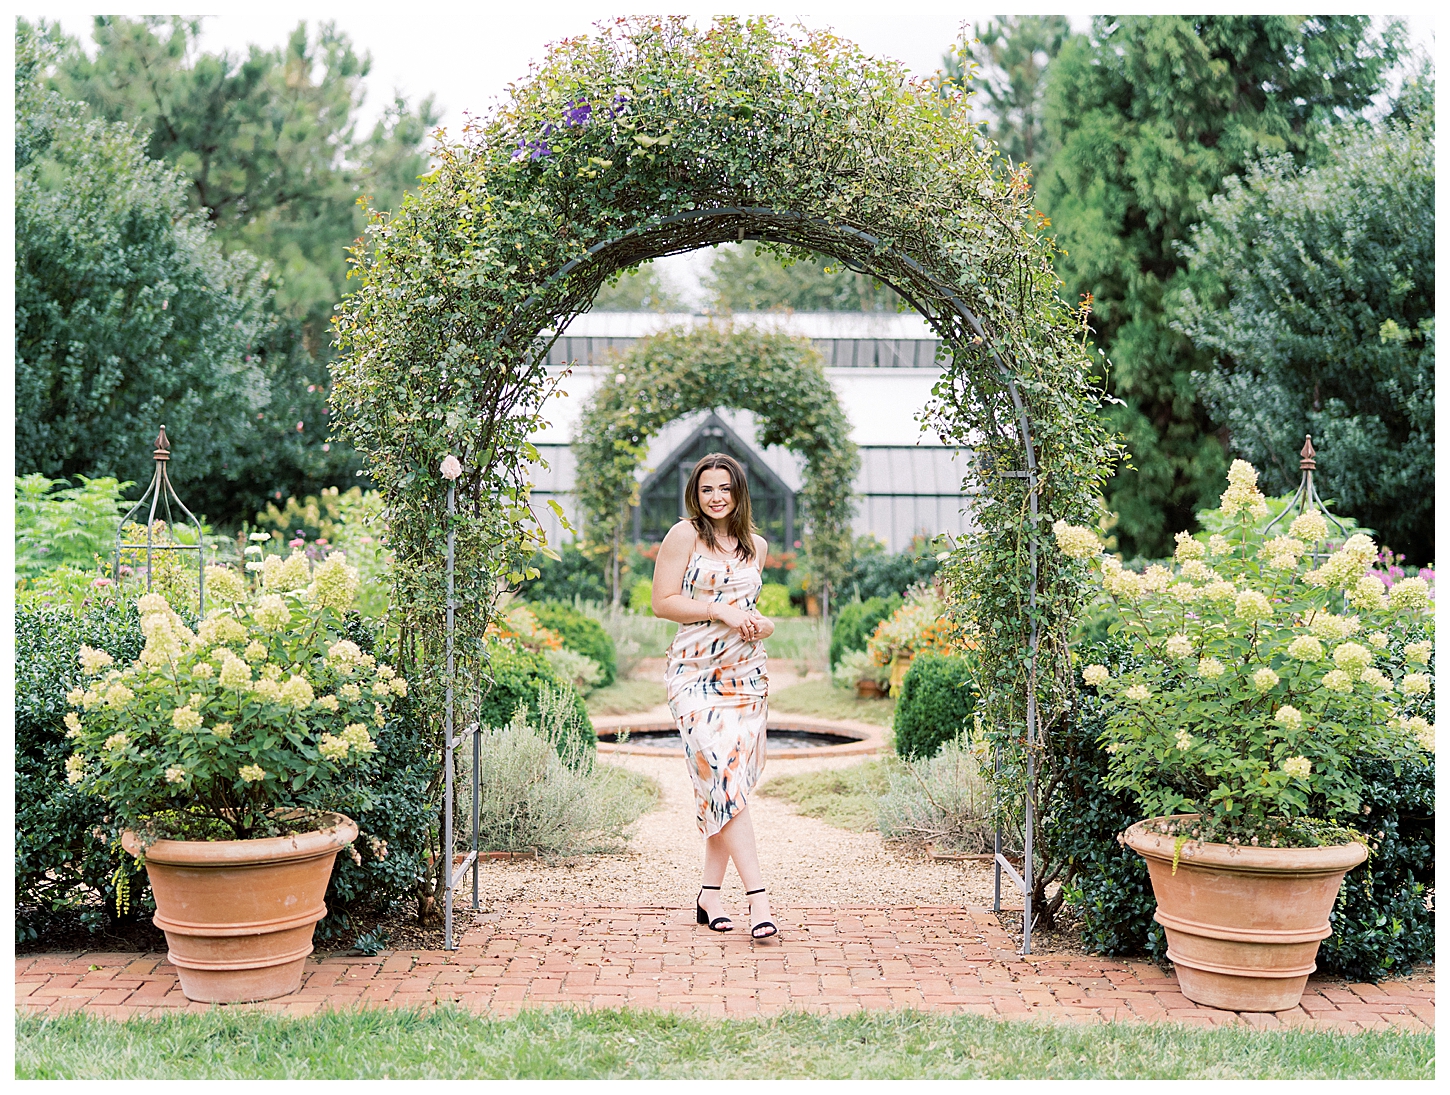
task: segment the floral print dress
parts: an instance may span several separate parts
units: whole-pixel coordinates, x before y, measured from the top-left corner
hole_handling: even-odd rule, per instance
[[[715,620],[683,624],[668,652],[665,682],[670,709],[684,742],[687,765],[695,791],[698,825],[707,838],[719,832],[744,806],[763,769],[765,760],[768,683],[764,645],[759,641],[744,641],[737,630]],[[754,609],[763,582],[757,565],[717,559],[695,552],[686,568],[681,593],[696,600],[726,604],[750,613]]]

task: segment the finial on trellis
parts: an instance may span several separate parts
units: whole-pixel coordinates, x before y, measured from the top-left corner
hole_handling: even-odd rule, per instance
[[[1343,524],[1329,510],[1318,493],[1313,481],[1314,473],[1317,469],[1316,452],[1310,435],[1306,434],[1304,444],[1300,451],[1301,482],[1295,494],[1283,511],[1264,527],[1265,536],[1278,524],[1291,514],[1297,515],[1312,509],[1316,510],[1339,530],[1340,534],[1347,537],[1348,533]],[[1321,564],[1328,557],[1328,540],[1314,546],[1309,555]]]

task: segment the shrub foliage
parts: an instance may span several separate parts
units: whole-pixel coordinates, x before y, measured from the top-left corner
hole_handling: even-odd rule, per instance
[[[895,750],[903,758],[930,757],[935,755],[944,743],[962,736],[976,707],[975,681],[967,659],[957,655],[946,655],[927,651],[915,656],[902,684],[894,720]]]

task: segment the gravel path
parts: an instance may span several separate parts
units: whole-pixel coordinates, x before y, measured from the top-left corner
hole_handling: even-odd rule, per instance
[[[992,881],[990,867],[979,863],[938,862],[887,847],[877,832],[855,833],[795,813],[789,802],[759,794],[759,786],[750,801],[765,876],[776,912],[791,907],[929,905],[990,906]],[[481,897],[488,912],[519,902],[591,903],[605,905],[690,905],[699,885],[704,842],[695,825],[692,795],[682,756],[613,755],[599,760],[653,776],[663,791],[663,804],[635,824],[626,854],[577,857],[552,865],[542,862],[489,862],[480,872]],[[773,777],[862,763],[861,757],[769,760],[760,787]],[[728,871],[722,895],[728,908],[744,911],[743,887],[733,869]]]

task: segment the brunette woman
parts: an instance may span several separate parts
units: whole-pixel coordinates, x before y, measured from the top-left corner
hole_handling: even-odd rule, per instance
[[[651,603],[654,614],[682,625],[669,651],[665,683],[671,711],[682,737],[697,804],[697,823],[705,837],[704,881],[696,902],[697,922],[719,932],[734,929],[718,895],[728,863],[733,860],[750,900],[751,935],[758,940],[777,935],[760,870],[747,798],[758,780],[765,761],[768,680],[763,640],[773,632],[774,624],[756,610],[767,541],[755,532],[744,470],[733,457],[713,452],[695,464],[684,496],[689,519],[680,520],[665,537],[656,560]]]

